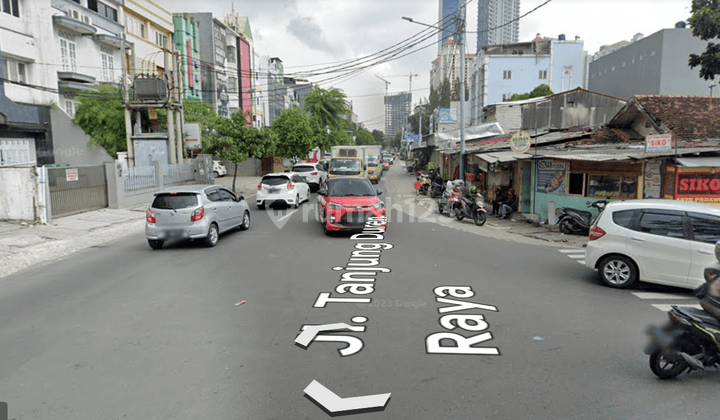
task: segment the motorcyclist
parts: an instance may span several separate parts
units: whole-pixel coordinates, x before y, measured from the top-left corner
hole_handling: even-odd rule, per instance
[[[712,315],[720,321],[720,276],[716,276],[714,279],[707,283],[707,288],[703,296],[701,297],[700,302],[701,307],[707,312]]]

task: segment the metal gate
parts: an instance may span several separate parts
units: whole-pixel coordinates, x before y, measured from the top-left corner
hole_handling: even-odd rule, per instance
[[[53,168],[48,168],[48,180],[51,202],[52,216],[56,217],[108,207],[108,198],[106,174],[104,165],[97,166],[84,166]]]

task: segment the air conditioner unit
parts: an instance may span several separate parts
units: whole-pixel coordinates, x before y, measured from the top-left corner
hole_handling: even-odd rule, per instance
[[[68,18],[69,17],[76,20],[81,20],[81,15],[78,10],[71,9],[67,11]]]
[[[86,15],[81,15],[81,20],[85,23],[91,25],[92,25],[92,20],[90,16]]]

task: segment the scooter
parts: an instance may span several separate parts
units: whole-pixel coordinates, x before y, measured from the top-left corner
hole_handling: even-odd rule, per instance
[[[487,220],[487,211],[485,208],[484,197],[479,193],[473,194],[471,198],[463,196],[458,189],[455,189],[451,195],[449,203],[449,211],[450,217],[455,217],[459,221],[463,220],[466,217],[473,218],[474,222],[477,226],[483,226]]]
[[[692,308],[682,308],[672,304],[671,309],[667,314],[670,320],[664,327],[651,326],[647,331],[651,341],[644,349],[645,354],[650,356],[649,361],[650,367],[654,374],[663,379],[671,379],[687,371],[699,370],[704,371],[720,367],[720,320],[704,310]],[[720,263],[716,263],[705,269],[704,275],[706,282],[694,290],[696,297],[703,299],[707,291],[707,287],[720,276]],[[720,246],[716,246],[716,255],[720,262]],[[705,301],[700,301],[704,308]]]
[[[591,226],[595,220],[604,209],[608,202],[607,200],[600,200],[587,204],[589,208],[594,207],[598,209],[598,216],[593,216],[591,212],[567,207],[557,209],[558,219],[558,224],[560,231],[566,234],[580,233],[587,234]]]
[[[464,185],[464,181],[460,180],[451,181],[447,180],[444,186],[444,190],[441,196],[437,199],[438,209],[439,214],[446,214],[447,210],[449,209],[448,204],[453,194],[453,190],[460,187]],[[455,215],[451,216],[455,218]]]

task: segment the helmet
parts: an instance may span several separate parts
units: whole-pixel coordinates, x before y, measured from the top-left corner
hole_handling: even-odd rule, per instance
[[[469,193],[471,194],[475,194],[477,191],[477,187],[473,185],[469,187]]]

